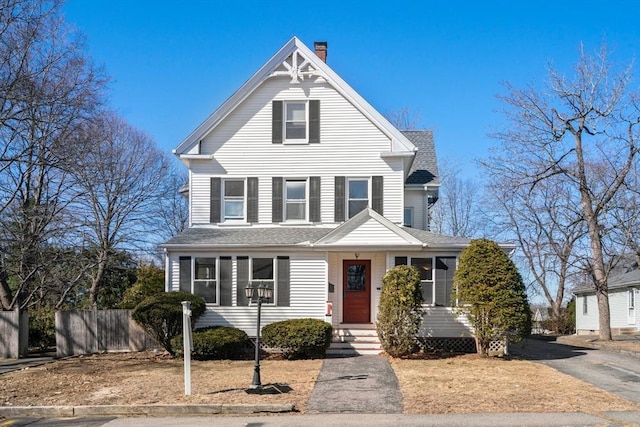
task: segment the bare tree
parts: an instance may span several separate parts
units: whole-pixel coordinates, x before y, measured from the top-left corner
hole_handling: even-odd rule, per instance
[[[61,218],[68,202],[68,171],[73,164],[71,138],[75,131],[100,103],[105,80],[84,55],[80,36],[67,27],[61,17],[61,2],[53,0],[0,0],[0,141],[0,253],[0,301],[4,309],[27,305],[37,285],[36,274],[53,261],[41,251],[61,234],[65,225]],[[9,285],[9,279],[15,284],[13,289]]]
[[[153,141],[145,134],[130,125],[113,113],[105,113],[95,119],[85,131],[83,137],[87,143],[81,145],[87,149],[74,172],[76,194],[74,205],[76,218],[83,239],[96,254],[96,267],[91,276],[89,304],[96,302],[100,284],[111,260],[118,250],[138,251],[146,248],[148,241],[148,233],[156,228],[155,209],[164,195],[163,179],[169,168],[169,158],[157,149]]]
[[[580,211],[587,230],[589,247],[588,265],[597,296],[599,315],[599,337],[603,340],[611,340],[610,316],[607,280],[608,272],[603,245],[603,222],[618,192],[624,191],[624,183],[637,160],[640,111],[638,93],[628,88],[632,73],[630,67],[618,72],[613,70],[607,56],[607,49],[603,47],[594,56],[587,55],[582,48],[571,80],[551,67],[546,87],[540,91],[533,86],[520,90],[506,83],[507,95],[500,97],[507,106],[505,114],[510,126],[494,136],[501,142],[500,151],[486,163],[493,175],[512,180],[514,188],[521,186],[531,189],[552,178],[561,179],[564,184],[569,185],[579,198]],[[604,162],[607,166],[605,173],[597,167]]]
[[[452,162],[444,160],[439,166],[441,187],[439,193],[439,199],[432,210],[432,218],[431,229],[435,232],[447,235],[465,237],[475,237],[484,233],[484,216],[481,211],[479,202],[481,190],[477,182],[469,178],[462,178],[459,167]]]
[[[393,126],[400,130],[415,130],[421,128],[421,123],[422,119],[419,111],[410,111],[408,107],[403,107],[398,110],[390,111],[385,114],[385,116]]]
[[[522,186],[514,187],[512,181],[504,176],[499,178],[490,184],[490,190],[497,205],[493,210],[495,224],[502,230],[508,230],[508,235],[515,235],[519,250],[515,257],[529,274],[524,274],[525,278],[530,278],[529,290],[542,295],[551,308],[551,317],[554,331],[559,332],[563,319],[562,307],[569,287],[576,275],[581,275],[577,244],[585,237],[585,228],[579,203],[571,186],[556,177],[540,182],[533,189]]]

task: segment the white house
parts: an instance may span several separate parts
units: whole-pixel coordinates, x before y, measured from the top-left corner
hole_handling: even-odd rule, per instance
[[[467,323],[453,315],[450,299],[453,275],[460,251],[470,240],[428,233],[429,210],[437,200],[439,183],[431,131],[398,131],[326,64],[327,43],[315,43],[315,53],[294,36],[173,151],[189,170],[189,229],[165,243],[167,291],[183,290],[204,296],[208,308],[199,325],[231,325],[255,336],[255,310],[245,296],[245,287],[258,281],[274,287],[274,302],[263,305],[263,324],[291,318],[316,318],[333,324],[336,340],[333,351],[377,352],[375,324],[383,274],[396,264],[407,263],[418,267],[422,275],[426,313],[422,334],[445,345],[471,335]]]
[[[628,333],[635,334],[640,333],[640,317],[638,303],[640,299],[640,268],[611,277],[608,281],[610,314],[610,323],[613,335]],[[594,289],[585,287],[574,290],[576,298],[576,334],[597,334],[599,329],[599,314],[597,301]]]

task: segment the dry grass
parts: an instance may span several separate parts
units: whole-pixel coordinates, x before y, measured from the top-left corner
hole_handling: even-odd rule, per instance
[[[526,361],[491,358],[481,358],[476,355],[466,355],[452,358],[435,360],[390,360],[398,378],[403,396],[406,413],[552,412],[585,412],[594,413],[610,410],[639,410],[640,408],[632,403],[546,366]]]
[[[303,413],[321,367],[322,360],[294,361],[266,360],[261,363],[262,384],[278,383],[288,385],[292,391],[278,395],[255,395],[244,392],[252,380],[253,361],[192,361],[192,396],[184,396],[183,367],[182,361],[143,352],[139,353],[93,355],[56,361],[45,365],[0,376],[0,405],[71,405],[181,403],[275,403],[292,404]],[[390,360],[399,380],[407,413],[532,412],[563,412],[571,411],[596,412],[607,410],[638,410],[639,408],[627,401],[542,365],[524,361],[479,358],[474,355],[435,360]]]
[[[0,380],[0,405],[26,406],[31,405],[68,405],[180,403],[246,403],[295,404],[298,409],[304,411],[323,360],[299,361],[265,360],[261,362],[261,379],[263,385],[275,383],[284,384],[291,388],[290,392],[277,395],[264,395],[248,394],[244,391],[251,383],[253,376],[253,361],[192,361],[191,379],[192,396],[185,396],[183,362],[143,352],[139,353],[93,355],[58,361],[38,367],[1,375]]]

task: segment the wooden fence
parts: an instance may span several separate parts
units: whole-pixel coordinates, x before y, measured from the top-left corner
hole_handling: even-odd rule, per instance
[[[131,317],[131,310],[112,309],[114,310],[87,310],[59,311],[55,313],[55,321],[57,352],[57,357],[102,352],[137,351],[159,347],[148,335]]]
[[[15,358],[26,357],[28,354],[29,317],[27,311],[22,311],[17,308],[12,311],[0,311],[0,358]]]

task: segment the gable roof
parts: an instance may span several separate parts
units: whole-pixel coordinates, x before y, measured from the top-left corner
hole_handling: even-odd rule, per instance
[[[406,131],[401,131],[417,148],[417,152],[410,169],[405,183],[410,185],[415,184],[423,185],[428,184],[436,186],[441,184],[439,182],[437,162],[433,134],[431,130],[410,130]]]
[[[313,244],[314,247],[360,245],[367,246],[364,242],[375,245],[394,246],[412,246],[423,247],[423,242],[405,231],[400,227],[381,215],[369,208],[367,208],[336,228]]]
[[[640,287],[640,269],[636,269],[631,271],[621,274],[616,275],[609,278],[607,284],[609,290],[614,289],[622,289],[630,287]],[[578,294],[591,293],[595,292],[594,286],[579,286],[573,290],[573,294]]]
[[[275,72],[294,53],[299,53],[314,70],[312,74],[322,77],[342,95],[348,100],[385,134],[391,139],[391,153],[412,153],[416,151],[416,147],[398,130],[340,77],[322,60],[296,37],[294,36],[248,80],[184,140],[172,151],[179,156],[188,152],[195,146],[239,105],[243,101],[261,85],[265,80],[283,74]],[[297,75],[298,69],[291,70],[292,76]]]

